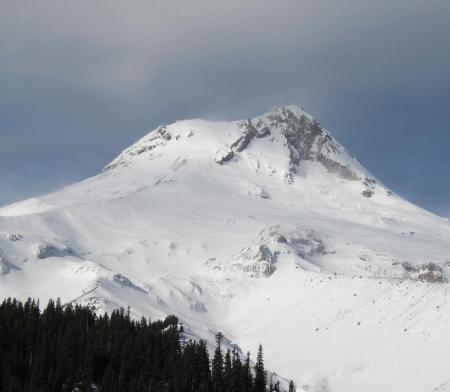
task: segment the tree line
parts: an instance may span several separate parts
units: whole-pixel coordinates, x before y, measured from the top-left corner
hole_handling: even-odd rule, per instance
[[[122,309],[98,316],[91,307],[70,304],[62,306],[59,300],[50,300],[44,309],[40,310],[39,303],[31,299],[23,303],[15,299],[6,299],[0,306],[0,392],[204,392],[280,392],[280,384],[271,380],[264,367],[263,350],[260,345],[255,366],[251,364],[249,352],[243,359],[238,351],[223,348],[223,336],[219,333],[216,337],[217,346],[211,361],[205,341],[184,341],[182,327],[175,316],[168,316],[165,320],[151,321],[144,318],[138,321],[131,318],[129,312]],[[293,392],[296,388],[291,381],[288,391]]]

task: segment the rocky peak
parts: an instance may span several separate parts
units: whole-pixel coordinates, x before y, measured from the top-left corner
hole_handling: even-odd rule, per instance
[[[164,145],[172,139],[172,135],[168,132],[166,126],[161,126],[149,133],[137,142],[130,147],[126,149],[113,161],[104,168],[104,172],[108,170],[113,169],[118,166],[127,166],[132,159],[136,156],[140,155],[144,153],[152,150],[158,146]]]
[[[319,163],[329,172],[344,180],[361,181],[364,187],[362,195],[370,198],[374,192],[375,182],[359,163],[345,149],[320,123],[298,106],[291,105],[275,108],[263,115],[246,120],[223,123],[216,123],[200,120],[190,120],[178,122],[166,126],[162,126],[151,132],[136,143],[121,153],[105,170],[113,169],[118,166],[124,167],[131,166],[143,156],[145,160],[154,156],[164,156],[169,152],[162,147],[166,146],[179,156],[188,148],[195,151],[199,149],[196,155],[200,156],[200,149],[209,146],[218,149],[214,158],[218,165],[231,164],[240,153],[257,148],[256,140],[262,140],[267,143],[281,143],[280,155],[278,161],[286,162],[286,156],[281,156],[283,149],[287,154],[287,163],[285,178],[289,183],[293,182],[303,162],[310,161]],[[272,151],[271,144],[264,146]],[[204,159],[211,159],[207,152]]]
[[[359,180],[361,176],[350,163],[358,164],[356,160],[350,156],[343,146],[339,144],[327,130],[322,127],[318,121],[308,114],[300,107],[291,105],[274,109],[262,116],[251,119],[241,125],[243,133],[231,146],[231,151],[240,152],[247,148],[253,139],[267,137],[277,131],[285,138],[285,142],[289,152],[289,180],[292,181],[293,177],[302,161],[316,161],[321,163],[329,172],[333,173],[346,180]],[[229,154],[228,159],[233,158],[233,154]]]

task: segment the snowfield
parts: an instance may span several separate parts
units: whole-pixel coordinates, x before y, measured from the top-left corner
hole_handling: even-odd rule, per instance
[[[98,175],[46,196],[24,201],[0,209],[0,297],[39,298],[44,302],[50,297],[92,305],[101,311],[130,306],[133,316],[150,315],[153,319],[175,314],[181,318],[189,334],[213,341],[213,334],[222,330],[229,342],[254,353],[260,341],[264,345],[266,366],[287,379],[293,378],[301,391],[359,392],[392,391],[419,392],[450,391],[450,290],[450,222],[407,202],[378,181],[307,113],[295,106],[287,106],[249,120],[230,122],[210,122],[198,119],[178,122],[156,129],[124,151]]]

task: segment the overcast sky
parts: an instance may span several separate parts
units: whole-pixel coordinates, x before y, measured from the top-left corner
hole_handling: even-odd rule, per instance
[[[399,194],[441,215],[450,216],[450,0],[294,0],[161,1],[67,0],[0,0],[0,205],[47,192],[95,174],[124,148],[159,124],[192,117],[239,119],[259,114],[279,105],[296,103],[315,116],[377,177]]]

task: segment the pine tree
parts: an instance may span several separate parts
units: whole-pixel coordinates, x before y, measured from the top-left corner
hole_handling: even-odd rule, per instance
[[[212,362],[212,382],[213,392],[221,392],[224,390],[223,379],[223,364],[222,345],[223,335],[219,332],[216,336],[216,342],[217,346],[215,352]]]
[[[262,345],[259,345],[256,364],[255,365],[254,369],[255,373],[254,386],[254,392],[265,392],[266,386],[266,373],[264,367],[263,356],[263,352]]]
[[[296,390],[294,382],[291,380],[289,384],[289,388],[288,391],[291,392],[295,392]]]
[[[274,392],[274,389],[273,378],[271,374],[268,387],[268,391],[270,392]]]
[[[243,368],[242,363],[240,359],[239,353],[235,350],[233,350],[232,361],[232,368],[231,385],[231,389],[229,389],[233,392],[241,392],[241,390],[244,390],[243,385],[244,381],[243,372]]]
[[[251,371],[250,358],[250,352],[247,352],[246,358],[243,367],[242,376],[243,380],[242,385],[242,391],[245,392],[250,392],[252,391],[253,383],[253,379]]]
[[[210,371],[209,356],[206,343],[203,339],[199,341],[197,353],[198,361],[199,383],[198,392],[205,392],[210,391],[210,387],[211,381]]]
[[[224,360],[224,371],[223,375],[224,387],[224,391],[229,392],[231,391],[232,383],[232,368],[231,353],[229,349],[227,349]]]
[[[278,380],[274,385],[273,389],[274,391],[275,392],[280,392],[280,383]]]

